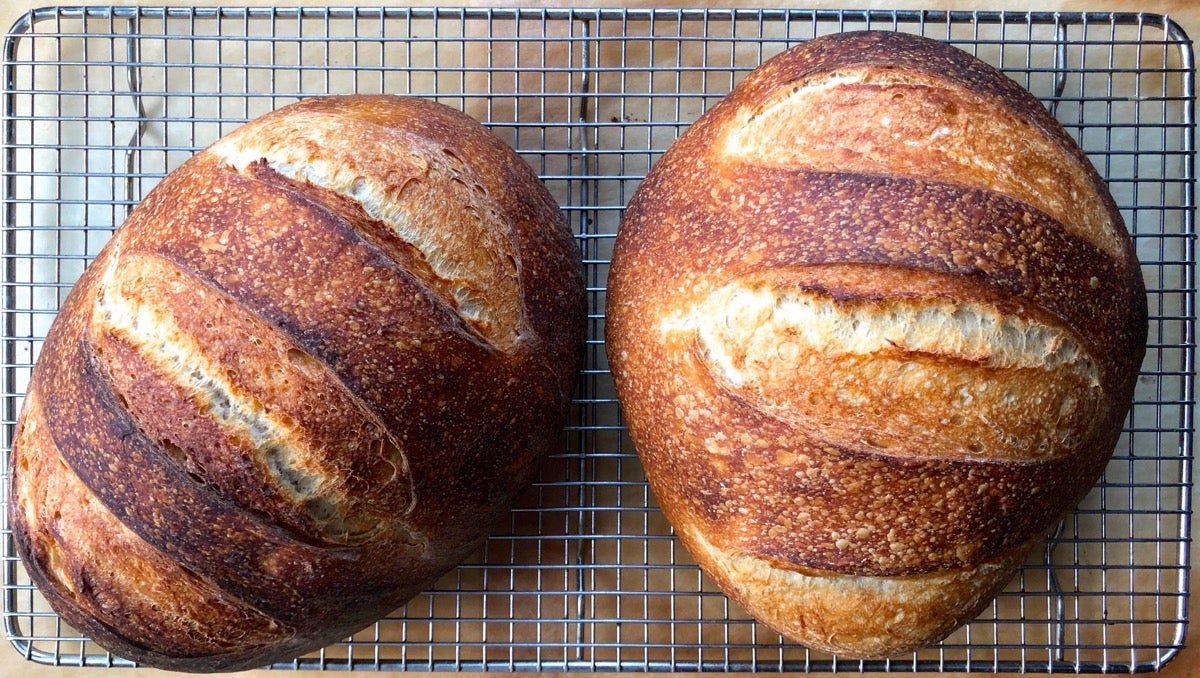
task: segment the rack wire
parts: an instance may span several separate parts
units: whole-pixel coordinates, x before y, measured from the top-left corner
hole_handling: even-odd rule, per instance
[[[37,9],[19,20],[5,37],[3,148],[3,377],[4,489],[13,424],[44,335],[70,286],[132,207],[167,171],[238,124],[305,95],[381,91],[426,96],[465,110],[513,146],[539,173],[568,215],[584,260],[590,305],[586,366],[562,447],[514,513],[510,527],[429,591],[354,637],[276,668],[431,670],[931,671],[1132,672],[1158,668],[1182,647],[1187,617],[1195,364],[1194,68],[1188,36],[1166,17],[1139,14],[961,13],[899,11],[104,7]],[[936,647],[884,661],[845,661],[788,643],[747,617],[706,580],[676,541],[653,499],[620,415],[603,351],[605,280],[623,207],[651,165],[684,128],[765,58],[819,34],[864,28],[913,32],[946,40],[995,65],[1043,100],[1105,175],[1135,240],[1149,294],[1150,344],[1126,428],[1104,478],[986,612]],[[3,522],[3,622],[12,647],[30,661],[58,665],[127,666],[57,618],[29,582]]]

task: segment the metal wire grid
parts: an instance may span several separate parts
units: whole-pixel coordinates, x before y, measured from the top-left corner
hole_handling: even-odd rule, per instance
[[[11,28],[4,46],[4,470],[14,421],[40,342],[70,286],[130,209],[169,169],[242,122],[304,95],[383,91],[427,96],[463,109],[514,146],[539,172],[568,215],[584,257],[590,303],[587,361],[564,445],[514,513],[510,529],[406,607],[346,641],[278,667],[380,669],[888,671],[1136,671],[1157,668],[1181,647],[1187,623],[1195,337],[1193,64],[1190,41],[1168,18],[1145,15],[687,10],[50,8],[33,12]],[[1106,176],[1134,236],[1149,290],[1151,342],[1125,433],[1104,479],[989,609],[938,647],[883,662],[847,662],[784,642],[732,605],[700,574],[658,511],[623,425],[603,353],[605,278],[622,209],[648,168],[683,129],[763,59],[814,35],[861,28],[908,31],[947,40],[989,61],[1042,98]],[[59,621],[27,580],[5,522],[2,536],[4,623],[12,645],[29,660],[48,664],[128,666]]]

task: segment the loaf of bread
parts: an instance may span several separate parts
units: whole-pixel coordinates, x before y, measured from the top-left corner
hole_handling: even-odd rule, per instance
[[[984,609],[1050,529],[1095,484],[1118,440],[1145,350],[1146,300],[1137,260],[1114,200],[1084,154],[1032,95],[988,65],[945,43],[895,32],[856,32],[814,39],[764,63],[675,141],[637,189],[618,232],[609,279],[607,329],[608,355],[631,435],[659,503],[682,541],[706,573],[753,617],[806,646],[850,657],[885,657],[937,641]]]
[[[582,352],[586,309],[579,254],[560,210],[535,173],[513,150],[463,113],[426,100],[382,95],[309,98],[250,122],[188,160],[150,192],[78,281],[50,330],[31,378],[12,451],[10,523],[28,573],[61,617],[112,651],[150,666],[197,672],[245,669],[296,656],[352,634],[397,607],[465,558],[498,525],[548,452],[558,448]]]

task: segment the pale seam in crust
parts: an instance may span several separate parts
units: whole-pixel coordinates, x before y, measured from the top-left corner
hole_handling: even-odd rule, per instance
[[[348,525],[343,506],[345,498],[329,492],[327,473],[305,467],[305,461],[313,461],[297,431],[266,412],[257,399],[241,393],[222,373],[221,368],[208,359],[199,343],[176,324],[170,314],[123,296],[116,278],[120,256],[113,256],[99,281],[91,319],[93,331],[106,332],[118,337],[156,366],[160,375],[175,382],[202,405],[202,411],[235,438],[246,441],[253,450],[259,466],[283,493],[301,505],[322,528],[322,534],[336,535],[344,532]],[[381,526],[377,524],[367,532],[376,531]]]
[[[928,136],[920,139],[906,139],[887,131],[890,121],[887,116],[878,119],[862,120],[853,136],[838,135],[842,141],[852,137],[860,143],[872,142],[869,147],[849,146],[846,151],[868,154],[886,154],[890,144],[906,145],[953,166],[953,178],[923,176],[919,167],[906,162],[888,162],[888,173],[893,176],[962,182],[975,188],[997,192],[1020,201],[1027,200],[1059,221],[1069,230],[1089,239],[1114,259],[1121,260],[1124,256],[1118,233],[1101,201],[1095,196],[1086,173],[1076,167],[1076,158],[1038,128],[1019,124],[1006,110],[961,88],[943,85],[929,78],[902,72],[876,72],[863,68],[836,71],[795,83],[782,94],[774,94],[766,103],[741,113],[741,120],[732,122],[721,149],[724,154],[760,165],[779,166],[816,171],[856,171],[841,158],[830,164],[829,158],[808,154],[805,144],[765,148],[754,139],[755,123],[768,113],[786,108],[789,102],[844,87],[863,85],[901,85],[939,91],[991,110],[994,119],[1006,121],[1005,129],[1022,131],[1021,136],[1034,144],[1027,152],[1035,155],[1060,158],[1054,165],[1065,178],[1062,184],[1028,180],[1023,173],[1012,170],[1012,165],[986,162],[983,154],[975,152],[980,139],[959,133],[944,124],[933,127]],[[1075,203],[1055,205],[1046,200],[1060,189],[1068,191]],[[993,179],[986,182],[971,177],[970,166]],[[828,144],[829,139],[811,139],[815,145]],[[794,131],[817,121],[805,120]],[[783,159],[771,157],[782,151]]]

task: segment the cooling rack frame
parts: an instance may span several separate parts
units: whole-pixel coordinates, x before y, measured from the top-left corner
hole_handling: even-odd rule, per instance
[[[519,150],[563,205],[583,256],[590,302],[587,360],[562,448],[514,513],[512,525],[431,590],[352,638],[274,668],[398,670],[1139,672],[1159,668],[1181,648],[1187,625],[1195,362],[1195,236],[1194,65],[1190,39],[1168,18],[1151,14],[958,12],[849,10],[196,7],[50,7],[23,16],[7,33],[4,46],[3,229],[3,498],[7,499],[9,445],[25,384],[45,331],[71,284],[136,201],[181,160],[243,121],[300,96],[382,90],[431,97],[466,110]],[[1150,296],[1151,342],[1130,418],[1105,478],[986,612],[938,646],[888,661],[847,661],[788,644],[735,607],[701,575],[658,512],[624,428],[603,353],[604,282],[621,211],[644,173],[675,136],[765,57],[818,34],[861,28],[911,31],[950,41],[995,65],[1039,96],[1089,154],[1111,186],[1134,236]],[[52,665],[129,666],[58,620],[28,581],[2,521],[3,620],[10,643],[27,660]]]

